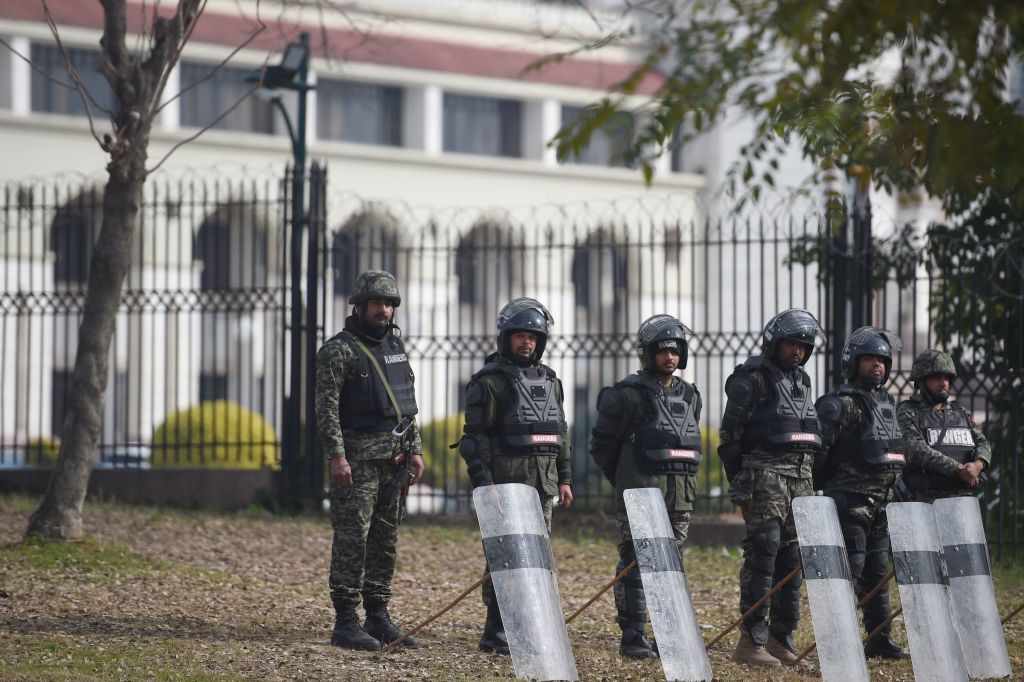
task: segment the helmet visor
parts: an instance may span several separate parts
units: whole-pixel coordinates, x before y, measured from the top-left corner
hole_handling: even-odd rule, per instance
[[[813,349],[817,347],[819,341],[825,341],[825,333],[815,317],[808,311],[804,309],[794,308],[782,312],[775,316],[765,327],[766,341],[773,341],[779,338],[795,340],[810,345]]]

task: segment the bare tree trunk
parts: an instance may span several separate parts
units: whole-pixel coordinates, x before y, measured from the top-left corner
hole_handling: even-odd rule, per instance
[[[104,30],[101,42],[105,58],[99,67],[117,97],[117,110],[113,122],[113,133],[98,140],[111,159],[107,165],[108,179],[104,195],[102,227],[93,252],[69,402],[60,451],[43,500],[30,519],[25,535],[67,540],[82,536],[82,512],[94,454],[100,436],[108,372],[108,357],[115,328],[123,283],[131,264],[131,255],[143,196],[149,136],[168,71],[174,66],[184,40],[198,15],[201,0],[178,0],[175,16],[154,17],[148,56],[133,55],[126,44],[127,0],[100,0],[104,11]]]
[[[138,175],[112,170],[104,194],[102,227],[92,255],[90,273],[71,386],[68,415],[65,421],[60,452],[43,501],[31,517],[26,534],[66,540],[80,537],[82,533],[82,511],[93,459],[100,436],[107,383],[109,350],[115,329],[123,282],[131,264],[131,255],[142,198],[144,171]]]

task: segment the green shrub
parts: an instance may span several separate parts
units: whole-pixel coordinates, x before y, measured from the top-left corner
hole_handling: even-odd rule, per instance
[[[459,412],[424,424],[420,427],[425,467],[424,484],[435,488],[447,490],[456,490],[461,481],[463,488],[469,489],[471,486],[468,477],[465,473],[465,466],[456,449],[450,449],[449,445],[461,437],[464,421],[464,413]]]
[[[57,460],[60,448],[60,440],[55,438],[40,437],[40,438],[31,439],[28,443],[25,450],[25,463],[31,466],[36,466],[48,468],[54,466]]]
[[[200,404],[172,414],[153,433],[151,467],[194,467],[240,469],[278,468],[280,460],[280,445],[275,432],[259,414],[230,401],[201,402]]]
[[[702,493],[707,494],[715,487],[721,487],[724,494],[728,486],[718,453],[718,448],[720,444],[720,436],[717,430],[701,428],[701,435],[703,459],[697,478]]]

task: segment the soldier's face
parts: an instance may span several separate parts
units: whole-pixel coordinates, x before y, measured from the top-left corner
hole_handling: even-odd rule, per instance
[[[369,299],[360,308],[360,313],[363,323],[371,327],[383,330],[387,328],[393,317],[394,311],[394,307],[391,301],[384,299]]]
[[[675,349],[666,349],[659,352],[655,355],[655,367],[657,372],[662,375],[671,375],[678,369],[680,361],[680,355]]]
[[[950,387],[950,377],[943,375],[931,375],[924,378],[924,383],[927,390],[934,398],[941,400],[948,398]]]
[[[865,378],[870,380],[874,383],[881,383],[885,373],[885,367],[883,359],[879,356],[873,355],[863,355],[859,357],[858,366],[858,378]]]
[[[516,331],[510,337],[510,349],[513,355],[526,359],[529,359],[533,354],[536,348],[537,342],[537,335],[531,332],[521,331]]]
[[[780,340],[776,354],[776,359],[790,368],[794,368],[800,366],[808,354],[808,348],[806,344],[790,339]]]

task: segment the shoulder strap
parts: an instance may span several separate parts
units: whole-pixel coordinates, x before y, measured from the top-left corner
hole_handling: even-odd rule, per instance
[[[385,374],[374,356],[364,344],[357,337],[346,330],[343,332],[368,359],[382,382],[391,403],[396,412],[398,423],[403,419],[402,413],[389,382]]]

